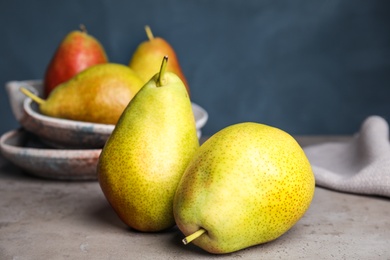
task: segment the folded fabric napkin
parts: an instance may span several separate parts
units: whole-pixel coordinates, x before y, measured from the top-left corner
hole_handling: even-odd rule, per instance
[[[359,132],[353,138],[350,142],[339,143],[335,142],[315,145],[305,147],[304,150],[312,166],[316,181],[316,185],[339,191],[359,194],[376,195],[390,197],[390,156],[389,127],[387,121],[383,118],[379,116],[369,116],[362,124]]]

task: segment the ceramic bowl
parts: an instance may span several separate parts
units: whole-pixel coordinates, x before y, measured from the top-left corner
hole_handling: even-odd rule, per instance
[[[31,80],[27,81],[14,81],[8,82],[6,86],[13,112],[15,117],[25,129],[35,134],[40,137],[42,141],[51,146],[57,148],[86,149],[99,148],[103,147],[107,139],[110,135],[114,128],[114,125],[101,124],[77,121],[57,118],[46,116],[40,113],[37,104],[20,92],[20,87],[25,87],[37,95],[42,95],[42,82],[39,80]],[[201,138],[201,129],[206,123],[208,119],[208,114],[203,108],[192,102],[192,106],[197,128],[198,137]]]
[[[0,138],[0,149],[3,156],[11,162],[25,171],[33,175],[46,178],[65,180],[97,180],[96,169],[101,149],[83,149],[77,150],[67,149],[63,150],[59,149],[55,149],[48,147],[33,135],[22,129],[18,129],[3,134]]]

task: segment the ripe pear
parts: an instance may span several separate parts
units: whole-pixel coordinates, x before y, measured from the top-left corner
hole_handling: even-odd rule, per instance
[[[280,129],[258,123],[246,122],[227,127],[218,132],[205,142],[198,150],[189,164],[178,186],[174,201],[174,216],[178,227],[187,237],[183,240],[184,244],[191,242],[210,253],[219,254],[228,253],[276,239],[288,230],[301,218],[308,208],[313,198],[315,183],[314,176],[308,160],[303,151],[294,138]]]
[[[113,63],[106,63],[92,66],[79,73],[68,81],[61,84],[52,91],[46,100],[44,100],[34,95],[26,89],[21,90],[39,104],[39,108],[41,113],[48,116],[79,121],[107,124],[116,124],[122,113],[130,101],[142,87],[143,83],[139,76],[127,66]]]
[[[94,65],[108,62],[108,58],[104,49],[100,42],[94,37],[88,34],[85,28],[85,26],[81,25],[81,31],[72,31],[66,35],[57,48],[46,70],[44,80],[44,96],[47,97],[54,88],[60,84],[68,80],[80,72],[89,67]]]
[[[149,26],[145,26],[146,33],[149,39],[139,44],[137,48],[133,54],[131,59],[129,65],[135,72],[139,74],[142,79],[146,82],[158,71],[161,63],[161,57],[165,56],[169,56],[169,62],[167,66],[166,70],[174,73],[179,76],[182,81],[185,85],[189,94],[190,94],[190,89],[186,78],[182,70],[178,59],[175,51],[171,45],[164,39],[160,37],[154,37],[154,36]]]
[[[106,198],[123,222],[134,229],[145,232],[152,232],[164,230],[174,226],[173,208],[173,199],[177,185],[188,163],[199,146],[194,116],[188,94],[182,81],[173,73],[165,71],[166,59],[165,57],[161,69],[137,94],[125,110],[103,149],[99,159],[97,170],[99,183]]]

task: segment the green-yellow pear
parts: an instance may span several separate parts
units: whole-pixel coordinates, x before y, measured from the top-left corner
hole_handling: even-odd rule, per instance
[[[137,94],[125,110],[103,149],[99,159],[97,170],[99,183],[106,198],[123,222],[134,229],[145,232],[152,232],[164,230],[175,225],[173,214],[173,200],[177,185],[188,163],[199,146],[194,116],[188,94],[184,85],[178,76],[173,73],[165,71],[167,59],[165,56],[160,70]]]
[[[276,239],[292,227],[303,215],[309,207],[314,194],[315,182],[313,173],[309,162],[299,144],[287,133],[277,128],[258,123],[246,122],[227,127],[218,132],[207,140],[198,150],[189,164],[178,186],[174,201],[174,215],[177,225],[186,237],[182,242],[187,243],[191,242],[208,252],[218,254],[228,253]]]
[[[122,113],[130,101],[141,88],[143,86],[143,82],[136,73],[127,66],[113,63],[105,63],[92,66],[77,74],[69,80],[57,86],[49,95],[46,100],[41,99],[25,89],[20,89],[26,94],[39,104],[39,108],[41,113],[48,116],[79,121],[107,124],[116,124]]]

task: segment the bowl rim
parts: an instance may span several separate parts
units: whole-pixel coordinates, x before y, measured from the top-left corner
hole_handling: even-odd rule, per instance
[[[25,156],[36,158],[47,158],[49,153],[51,159],[60,159],[64,158],[69,159],[84,159],[96,157],[102,150],[102,148],[92,149],[61,149],[49,147],[39,148],[27,147],[23,144],[19,146],[20,145],[13,145],[8,142],[12,139],[20,140],[26,136],[27,132],[24,128],[18,128],[20,129],[11,130],[3,134],[0,138],[0,147],[3,154],[14,155],[21,154]],[[90,156],[93,154],[95,156]]]
[[[68,119],[50,117],[42,114],[33,110],[32,105],[34,102],[31,98],[27,97],[23,102],[23,108],[25,112],[29,117],[39,121],[47,125],[52,127],[72,130],[73,129],[83,129],[83,128],[87,129],[93,127],[94,131],[98,130],[99,132],[104,133],[111,133],[115,127],[115,125],[89,122],[72,120]],[[196,127],[199,131],[205,125],[208,119],[208,115],[207,111],[196,103],[191,102],[191,104],[195,120]],[[198,112],[201,116],[198,118],[195,117],[195,112]]]
[[[51,116],[46,116],[33,110],[32,105],[34,101],[30,98],[27,97],[23,102],[23,106],[25,111],[28,116],[45,124],[45,125],[57,128],[68,129],[72,130],[73,129],[81,129],[85,128],[87,129],[93,126],[94,130],[99,129],[99,132],[110,133],[114,130],[115,125],[95,123],[58,118],[50,117]]]
[[[28,139],[28,131],[20,127],[19,129],[8,131],[0,137],[0,151],[5,159],[22,170],[34,176],[47,179],[71,181],[97,181],[96,167],[102,150],[100,149],[79,149],[75,150],[67,149],[38,148],[26,147],[26,143]],[[12,139],[15,144],[10,143]]]

